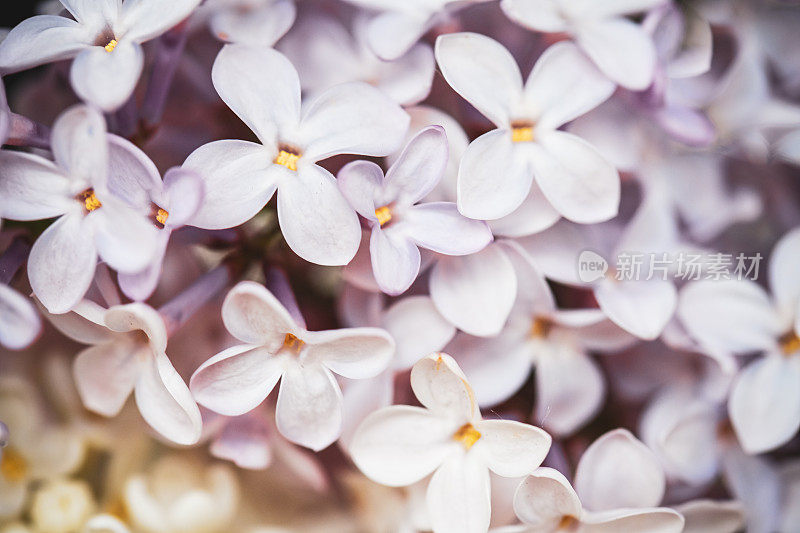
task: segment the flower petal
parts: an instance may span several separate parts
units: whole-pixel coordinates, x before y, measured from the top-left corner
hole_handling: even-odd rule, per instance
[[[499,246],[490,245],[479,252],[468,256],[439,258],[433,269],[430,279],[430,294],[439,312],[460,329],[473,335],[482,336],[492,336],[500,332],[513,306],[517,290],[517,279],[512,262]]]
[[[567,30],[568,21],[561,8],[560,2],[551,0],[502,0],[500,4],[503,11],[511,20],[529,29],[542,32],[563,32]]]
[[[222,317],[226,328],[236,338],[246,343],[264,345],[270,352],[275,353],[283,346],[286,333],[294,332],[297,328],[290,314],[274,295],[263,286],[254,282],[247,281],[239,283],[228,292],[222,307]]]
[[[522,93],[522,79],[517,63],[505,47],[491,38],[475,33],[464,32],[438,36],[435,47],[435,55],[441,71],[449,85],[480,112],[500,128],[507,128],[511,120],[512,106],[516,104]]]
[[[283,236],[290,248],[298,255],[307,261],[326,266],[347,264],[355,255],[359,247],[361,232],[358,217],[342,195],[337,186],[335,178],[326,170],[314,164],[300,166],[291,176],[283,176],[279,184],[278,201],[278,218]]]
[[[188,387],[164,353],[154,353],[144,366],[135,386],[135,399],[141,413],[146,422],[164,437],[179,444],[188,445],[194,444],[200,439],[202,427],[201,414]]]
[[[530,474],[541,465],[548,453],[552,439],[544,430],[534,426],[510,420],[483,420],[475,424],[475,429],[482,434],[474,446],[474,451],[480,454],[490,470],[503,477],[519,477]]]
[[[384,156],[400,148],[410,121],[408,114],[396,103],[376,88],[363,82],[352,82],[337,85],[326,90],[303,107],[303,114],[298,132],[299,143],[304,147],[303,156],[314,162],[339,154],[354,154],[374,156]]]
[[[308,332],[305,338],[307,345],[305,353],[306,358],[313,361],[318,361],[336,374],[352,379],[362,379],[375,377],[385,369],[394,354],[394,341],[388,333],[382,329],[363,327],[314,332]]]
[[[619,281],[612,279],[605,279],[596,286],[594,293],[600,307],[609,318],[619,326],[634,335],[647,340],[655,339],[662,331],[674,314],[677,303],[677,292],[672,282],[658,279],[649,280]]]
[[[230,44],[224,46],[217,56],[212,69],[212,80],[217,91],[222,99],[257,136],[262,143],[274,148],[278,132],[285,128],[294,128],[300,117],[300,83],[296,70],[288,59],[277,51],[267,48],[253,48],[238,44]]]
[[[531,110],[539,114],[536,126],[548,129],[555,129],[593,109],[609,98],[615,90],[615,84],[602,74],[588,58],[570,41],[563,41],[549,47],[540,57],[525,83],[524,98]]]
[[[100,112],[90,106],[77,105],[70,108],[59,116],[53,127],[51,146],[56,164],[64,170],[73,183],[77,181],[85,182],[86,186],[105,188],[107,176],[109,175],[108,140],[105,121]]]
[[[469,145],[462,158],[459,167],[457,190],[458,209],[463,215],[473,219],[488,220],[498,219],[510,214],[520,206],[529,194],[533,180],[533,171],[526,153],[518,145],[512,143],[510,133],[506,130],[497,129],[480,136]]]
[[[539,136],[538,143],[531,146],[531,161],[534,175],[539,186],[552,206],[566,218],[575,222],[587,224],[600,222],[613,218],[617,214],[620,201],[620,179],[617,170],[590,144],[577,136],[559,131],[553,131]]]
[[[447,139],[444,129],[440,126],[428,126],[415,135],[407,144],[398,158],[389,169],[384,180],[383,205],[394,203],[404,206],[415,204],[429,194],[441,179],[448,162],[448,148]]]
[[[38,220],[62,215],[75,205],[70,195],[70,180],[51,162],[37,155],[3,150],[0,153],[0,212],[4,218],[15,220]]]
[[[582,514],[581,502],[566,477],[558,471],[552,468],[541,467],[537,469],[523,481],[517,490],[514,499],[514,510],[517,515],[524,523],[550,531],[555,531],[562,520],[564,516],[580,518]]]
[[[12,350],[20,350],[31,344],[37,337],[41,331],[41,320],[29,297],[24,296],[7,285],[0,285],[0,345]]]
[[[742,370],[732,387],[728,407],[730,418],[743,449],[749,454],[759,454],[773,449],[789,441],[797,432],[800,425],[800,359],[797,355],[787,356],[779,354],[770,354],[752,363]]]
[[[587,354],[573,346],[569,339],[559,340],[555,338],[548,344],[549,350],[541,350],[536,362],[536,405],[535,418],[538,423],[557,436],[569,435],[591,419],[602,406],[605,395],[605,384],[604,379],[597,365]]]
[[[167,333],[165,323],[158,311],[143,303],[133,303],[111,307],[104,315],[104,322],[109,329],[115,332],[124,333],[134,331],[141,331],[146,335],[149,343],[155,351],[165,351],[167,344]]]
[[[428,486],[426,498],[432,529],[438,533],[481,533],[487,531],[490,523],[491,505],[490,495],[491,491],[489,473],[485,466],[469,454],[465,455],[454,454],[448,458],[434,474]]]
[[[677,315],[688,332],[707,349],[724,353],[742,353],[775,348],[777,337],[783,333],[779,318],[766,292],[757,284],[748,280],[696,281],[688,284],[680,291]]]
[[[486,223],[478,220],[469,219],[460,214],[454,202],[432,202],[430,203],[413,206],[406,211],[403,221],[404,230],[418,245],[441,254],[452,255],[467,255],[478,252],[487,246],[492,240],[492,235]]]
[[[91,46],[95,37],[92,29],[66,17],[46,15],[39,15],[24,20],[10,31],[0,45],[0,67],[5,73],[24,70],[38,65],[69,58],[75,56],[78,52]]]
[[[768,274],[769,286],[783,313],[791,315],[800,300],[800,278],[797,274],[800,255],[800,229],[795,229],[785,234],[774,247],[770,257]]]
[[[404,369],[409,368],[421,358],[431,353],[440,351],[452,339],[456,332],[456,328],[445,319],[436,309],[431,299],[426,296],[419,295],[407,297],[396,302],[387,309],[383,315],[382,325],[395,340],[396,346],[396,353],[392,367],[396,369]]]
[[[370,23],[367,29],[367,38],[370,46],[376,55],[386,61],[396,60],[408,51],[422,36],[428,30],[428,22],[425,18],[402,12],[394,11],[387,11],[374,18]]]
[[[73,374],[77,390],[84,406],[91,411],[107,417],[117,416],[132,391],[141,371],[140,356],[152,357],[146,345],[134,343],[122,337],[114,340],[88,348],[80,352],[73,362]]]
[[[109,165],[107,186],[110,192],[131,206],[143,210],[149,211],[151,207],[151,201],[158,201],[163,185],[161,176],[157,168],[150,158],[139,148],[128,140],[115,135],[108,135],[108,160]]]
[[[337,183],[342,194],[353,209],[366,219],[372,221],[378,221],[374,211],[383,204],[376,206],[376,201],[380,200],[383,188],[382,184],[384,176],[382,169],[377,164],[370,161],[358,160],[346,164],[337,175]]]
[[[446,420],[422,408],[407,406],[392,406],[373,412],[363,421],[354,434],[349,451],[357,467],[369,478],[384,485],[393,486],[406,486],[423,479],[441,465],[445,458],[456,449],[457,443],[451,439],[454,429]]]
[[[245,141],[233,140],[223,140],[212,142],[199,147],[189,155],[181,168],[194,171],[202,178],[205,196],[197,212],[186,220],[186,224],[205,229],[222,229],[237,226],[249,220],[263,208],[275,192],[279,175],[273,168],[274,154],[262,145]]]
[[[189,16],[194,9],[200,4],[200,0],[174,0],[165,5],[157,0],[124,0],[120,15],[120,24],[125,30],[125,38],[140,42],[144,42],[165,32]]]
[[[614,533],[619,531],[649,533],[683,533],[684,519],[677,511],[667,508],[646,508],[644,509],[622,509],[599,513],[585,513],[583,517],[583,530],[589,533]]]
[[[296,8],[293,0],[276,0],[242,12],[235,6],[219,9],[211,18],[209,22],[211,31],[218,37],[226,41],[247,44],[251,46],[264,48],[271,47],[290,29],[295,21],[296,13]]]
[[[284,437],[291,441],[316,451],[324,449],[336,440],[341,433],[343,421],[342,414],[342,393],[334,377],[328,369],[318,363],[302,366],[298,364],[289,364],[283,374],[277,400],[276,411],[277,428]]]
[[[657,458],[649,449],[625,429],[617,429],[609,432],[597,439],[583,454],[577,468],[574,482],[576,490],[586,508],[593,511],[603,511],[629,507],[653,507],[661,501],[665,488],[665,477]]]
[[[104,206],[88,214],[85,218],[86,231],[93,232],[95,245],[100,258],[117,271],[127,273],[138,273],[145,269],[151,262],[159,247],[157,228],[146,218],[112,197],[99,197]]]
[[[434,353],[420,360],[413,366],[410,378],[413,391],[420,403],[434,413],[463,423],[470,422],[479,414],[478,406],[471,388],[459,366],[451,356],[443,353]]]
[[[745,523],[745,516],[740,502],[731,501],[693,500],[676,507],[676,510],[684,516],[685,522],[683,533],[732,533],[743,530]]]
[[[119,108],[131,97],[141,74],[144,63],[144,55],[141,46],[128,40],[121,40],[110,54],[102,46],[94,46],[79,53],[74,60],[70,72],[70,79],[72,87],[81,99],[98,107],[105,112],[110,112]]]
[[[541,232],[549,228],[561,218],[560,214],[548,201],[537,184],[533,181],[529,192],[522,204],[509,214],[501,218],[489,221],[489,226],[494,236],[511,237],[521,237]]]
[[[86,238],[86,228],[80,214],[69,214],[61,217],[48,227],[39,237],[32,247],[28,260],[28,275],[32,289],[45,308],[52,313],[66,313],[79,302],[88,289],[93,277],[97,259],[97,254],[92,240]]]
[[[265,423],[257,416],[250,416],[243,415],[228,420],[223,430],[208,449],[214,457],[230,460],[241,468],[255,470],[266,469],[272,462],[273,453],[268,430]]]
[[[205,196],[204,182],[199,174],[193,171],[179,167],[173,167],[165,173],[163,181],[163,200],[165,204],[160,206],[167,210],[169,215],[165,225],[171,228],[177,228],[182,226],[195,215],[203,204]]]
[[[420,253],[414,241],[399,231],[392,231],[396,228],[382,229],[378,226],[374,226],[370,238],[370,255],[374,277],[382,292],[392,295],[397,295],[406,291],[418,276],[421,262]]]
[[[583,24],[575,30],[577,42],[592,59],[601,71],[613,81],[628,89],[635,90],[644,90],[651,84],[654,74],[656,62],[656,50],[651,38],[639,25],[622,18],[613,18],[595,22]]]
[[[263,402],[278,382],[285,368],[285,358],[271,354],[267,349],[250,345],[242,345],[226,349],[206,361],[195,371],[190,380],[191,392],[198,403],[218,413],[228,416],[237,416],[249,412]]]

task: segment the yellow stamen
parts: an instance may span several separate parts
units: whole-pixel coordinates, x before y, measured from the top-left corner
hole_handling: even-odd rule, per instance
[[[389,206],[383,206],[375,210],[375,214],[381,227],[388,223],[392,220],[392,215]]]
[[[530,336],[536,338],[545,338],[549,333],[553,325],[552,321],[545,317],[535,317],[531,326],[530,332]]]
[[[85,209],[89,212],[93,211],[101,207],[102,203],[97,198],[93,189],[89,188],[82,192],[78,195],[78,199],[84,203]]]
[[[779,345],[784,355],[790,355],[796,352],[800,351],[800,339],[794,331],[790,331],[779,338]]]
[[[511,121],[511,128],[512,142],[516,143],[521,142],[530,142],[534,140],[534,123],[525,120]]]
[[[299,354],[305,344],[301,339],[290,333],[286,333],[283,348],[291,351],[296,354]]]
[[[472,424],[468,423],[457,430],[453,437],[454,439],[462,444],[467,451],[481,438],[481,433],[476,430]]]
[[[13,447],[10,446],[2,451],[2,459],[0,459],[0,473],[8,482],[17,483],[22,481],[26,478],[28,470],[28,464],[26,459]]]
[[[158,208],[155,217],[156,220],[163,228],[169,216],[169,212],[162,208]]]
[[[557,530],[570,530],[574,528],[578,525],[578,521],[575,517],[568,515],[564,515],[558,525]]]
[[[297,162],[300,158],[300,154],[296,153],[283,149],[281,149],[278,155],[274,161],[274,163],[284,166],[290,170],[297,171]]]
[[[113,51],[116,47],[118,45],[118,41],[115,39],[111,39],[104,47],[105,51],[109,53]]]

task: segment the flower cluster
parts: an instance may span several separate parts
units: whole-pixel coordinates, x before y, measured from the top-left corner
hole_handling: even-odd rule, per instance
[[[0,533],[270,533],[279,532],[588,533],[792,533],[800,531],[800,31],[800,6],[795,2],[737,0],[50,0],[0,38]]]

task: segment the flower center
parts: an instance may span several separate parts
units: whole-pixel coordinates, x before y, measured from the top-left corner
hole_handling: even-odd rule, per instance
[[[97,198],[93,188],[89,188],[75,196],[79,201],[83,202],[85,208],[87,212],[91,212],[101,207],[102,203]]]
[[[375,215],[381,227],[382,227],[389,223],[392,219],[392,214],[390,209],[388,205],[387,206],[383,206],[375,210]]]
[[[273,163],[281,165],[292,171],[297,171],[297,162],[301,155],[300,151],[294,148],[287,146],[279,147],[279,153]]]
[[[578,520],[574,516],[568,515],[564,515],[558,525],[557,530],[571,530],[575,528],[578,524]]]
[[[288,350],[295,354],[299,354],[306,343],[300,339],[296,336],[290,333],[286,333],[284,341],[283,348]]]
[[[151,204],[151,214],[150,214],[152,221],[157,228],[163,229],[169,217],[169,212],[155,204]]]
[[[794,331],[790,331],[779,338],[779,345],[784,355],[790,355],[796,352],[800,351],[800,339]]]
[[[469,450],[481,437],[481,433],[477,431],[471,423],[467,423],[457,430],[453,436],[453,439],[461,443],[465,450]]]
[[[118,45],[118,41],[115,39],[111,39],[104,47],[105,51],[109,53],[113,52],[113,51],[116,47]]]
[[[539,339],[547,337],[551,330],[553,326],[553,322],[549,318],[545,317],[535,317],[531,325],[530,332],[530,336]]]
[[[28,465],[27,461],[12,445],[3,450],[2,460],[0,458],[0,475],[10,482],[15,483],[22,481],[26,477],[28,470]]]
[[[534,132],[533,123],[526,121],[515,121],[511,123],[511,128],[512,142],[516,143],[521,142],[530,142],[534,140]]]

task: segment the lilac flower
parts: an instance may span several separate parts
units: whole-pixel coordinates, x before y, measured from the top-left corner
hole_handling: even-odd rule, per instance
[[[192,376],[190,387],[198,402],[213,411],[228,416],[239,416],[257,407],[281,380],[276,409],[277,428],[287,439],[317,451],[327,447],[339,437],[342,425],[342,395],[333,373],[353,379],[374,377],[385,369],[394,350],[394,343],[388,334],[378,328],[355,328],[315,332],[307,331],[301,317],[300,322],[264,287],[252,282],[242,282],[229,292],[222,309],[223,321],[232,335],[245,343],[225,350],[206,361]]]
[[[157,0],[99,0],[95,1],[75,0],[61,0],[73,18],[50,15],[40,15],[27,19],[15,27],[0,44],[0,69],[8,73],[63,59],[74,58],[70,73],[71,86],[82,99],[107,111],[112,111],[126,102],[133,92],[144,65],[144,56],[141,44],[163,33],[187,17],[201,0],[174,0],[165,4]]]
[[[54,163],[40,156],[20,152],[0,151],[0,211],[8,218],[16,220],[35,220],[58,217],[34,243],[28,262],[28,276],[36,296],[51,313],[65,313],[80,301],[92,280],[98,256],[116,271],[133,274],[142,271],[150,262],[156,247],[156,229],[147,219],[134,211],[109,191],[106,180],[109,172],[108,151],[105,124],[100,113],[84,106],[75,106],[61,115],[54,126],[52,136]]]
[[[226,42],[246,44],[255,47],[271,47],[292,27],[296,16],[296,8],[293,0],[207,0],[200,9],[207,14],[209,18],[208,22],[211,32],[219,39]]]
[[[339,191],[333,176],[315,162],[337,154],[385,155],[398,147],[409,120],[407,114],[379,91],[363,83],[341,84],[326,91],[301,109],[299,79],[294,67],[284,56],[273,50],[260,51],[240,45],[226,45],[218,55],[212,71],[213,83],[223,99],[256,134],[262,144],[235,140],[216,141],[200,147],[188,157],[183,167],[197,172],[204,178],[206,197],[201,209],[186,223],[202,228],[219,229],[241,224],[257,214],[278,189],[278,216],[283,236],[294,251],[306,260],[325,265],[340,265],[349,262],[356,252],[360,238],[358,219]]]
[[[341,170],[338,176],[339,187],[352,207],[367,220],[371,227],[370,252],[375,279],[383,292],[395,295],[404,292],[417,277],[420,267],[420,256],[417,245],[445,255],[466,255],[480,251],[492,240],[491,234],[485,223],[464,218],[458,211],[454,203],[438,202],[415,205],[434,188],[441,177],[447,163],[447,140],[442,128],[434,126],[423,130],[409,142],[398,159],[384,176],[379,166],[371,162],[361,161],[350,163]]]
[[[500,218],[511,213],[521,205],[531,191],[534,178],[549,203],[566,218],[581,223],[594,223],[610,219],[617,214],[620,192],[619,177],[615,169],[590,145],[579,137],[557,130],[562,125],[596,107],[612,94],[614,87],[575,46],[569,43],[559,43],[549,48],[539,59],[524,86],[518,66],[509,52],[493,39],[473,33],[443,35],[436,40],[436,58],[446,80],[462,96],[498,127],[474,140],[465,153],[460,165],[458,183],[458,206],[461,213],[471,218],[487,220]]]

